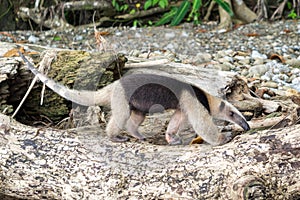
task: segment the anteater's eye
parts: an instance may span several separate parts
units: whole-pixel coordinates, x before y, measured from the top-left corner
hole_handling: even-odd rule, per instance
[[[234,117],[235,113],[231,111],[230,112],[230,117]]]

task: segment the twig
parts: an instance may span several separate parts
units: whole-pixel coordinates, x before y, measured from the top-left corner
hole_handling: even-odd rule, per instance
[[[287,0],[284,0],[274,12],[270,19],[272,20],[282,17],[282,15],[285,5],[287,2]],[[276,18],[276,14],[279,14],[278,18],[277,16]]]
[[[32,89],[36,82],[38,78],[35,76],[30,85],[27,91],[26,92],[26,93],[19,104],[12,116],[12,118],[14,118],[20,109],[27,98]]]
[[[49,70],[50,66],[51,63],[54,58],[56,58],[56,51],[47,51],[41,62],[40,61],[39,71],[42,71],[44,73]],[[32,89],[35,84],[37,80],[37,76],[36,78],[35,76],[31,83],[29,87],[17,108],[14,113],[13,112],[12,118],[14,118],[20,109],[27,98]],[[44,84],[43,89],[41,92],[41,106],[43,103],[43,99],[44,95],[43,95],[45,90],[45,86]]]
[[[211,1],[211,2],[207,10],[207,11],[206,15],[205,15],[203,20],[205,21],[209,21],[208,20],[211,14],[211,12],[213,8],[216,3],[215,1]]]

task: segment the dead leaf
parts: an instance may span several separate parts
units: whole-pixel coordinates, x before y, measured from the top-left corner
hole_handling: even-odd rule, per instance
[[[38,52],[33,52],[35,51],[29,52],[25,52],[25,51],[24,47],[20,47],[19,49],[15,49],[15,48],[8,51],[2,56],[7,57],[18,57],[19,55],[18,51],[20,51],[22,54],[27,55],[36,55],[40,53]]]
[[[12,57],[19,56],[18,51],[19,51],[24,54],[25,52],[24,47],[20,47],[19,49],[15,49],[15,48],[8,51],[2,56],[7,57]]]
[[[195,138],[190,142],[190,145],[195,144],[200,144],[204,142],[204,140],[199,136]]]
[[[257,37],[261,35],[257,33],[248,33],[244,35],[247,35],[245,36],[252,37]]]
[[[274,53],[272,54],[268,57],[272,60],[278,60],[282,62],[283,63],[285,63],[286,62],[284,58],[282,58],[284,57],[278,54]]]

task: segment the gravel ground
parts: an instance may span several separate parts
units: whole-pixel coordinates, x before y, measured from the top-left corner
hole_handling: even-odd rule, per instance
[[[284,90],[292,88],[300,92],[300,45],[299,41],[300,31],[300,21],[278,21],[273,23],[259,22],[240,26],[229,32],[221,31],[214,31],[218,23],[210,22],[194,28],[191,24],[184,24],[178,27],[171,28],[165,27],[153,27],[145,28],[123,27],[99,29],[97,30],[109,35],[102,36],[106,39],[108,45],[108,49],[117,52],[121,52],[127,55],[139,56],[144,53],[150,52],[154,55],[172,55],[175,61],[197,64],[210,63],[206,66],[227,71],[234,71],[245,77],[250,81],[259,79],[261,84],[267,87],[275,89]],[[76,30],[68,30],[61,32],[51,30],[43,32],[20,31],[8,33],[12,35],[0,34],[0,41],[12,42],[17,41],[23,41],[52,47],[87,50],[93,51],[97,49],[95,43],[93,28],[79,28]],[[269,98],[266,94],[264,98]]]

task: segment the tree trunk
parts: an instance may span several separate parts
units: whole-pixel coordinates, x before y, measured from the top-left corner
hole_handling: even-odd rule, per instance
[[[253,22],[256,18],[257,20],[257,15],[251,10],[250,10],[244,2],[245,1],[239,0],[225,0],[230,6],[234,13],[234,19],[240,23],[248,23]],[[227,29],[231,30],[232,28],[232,20],[233,20],[229,14],[222,8],[219,5],[220,23],[218,28],[221,29]]]

